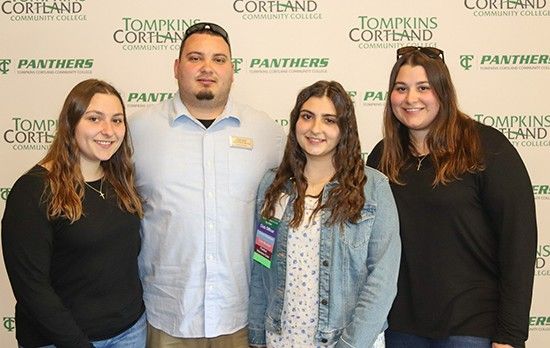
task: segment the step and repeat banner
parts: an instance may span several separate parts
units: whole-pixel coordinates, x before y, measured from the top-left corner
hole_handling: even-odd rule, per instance
[[[232,93],[234,98],[263,110],[288,130],[288,116],[300,89],[320,79],[337,80],[348,90],[355,103],[363,151],[365,156],[380,139],[383,107],[387,94],[389,72],[396,58],[396,49],[405,46],[434,46],[443,50],[456,87],[461,108],[474,119],[498,129],[516,146],[529,170],[536,199],[539,231],[535,282],[528,347],[550,347],[550,212],[550,107],[549,101],[550,67],[550,0],[453,0],[449,1],[299,0],[217,0],[194,2],[175,0],[154,1],[58,0],[0,0],[0,151],[2,167],[0,174],[0,214],[4,209],[6,198],[14,181],[44,155],[55,134],[57,117],[67,92],[79,81],[93,77],[106,80],[118,88],[124,97],[129,115],[139,109],[170,98],[178,90],[172,69],[184,31],[196,22],[209,21],[222,25],[229,33],[232,46],[235,80]],[[0,347],[16,347],[13,295],[2,263],[0,267]]]

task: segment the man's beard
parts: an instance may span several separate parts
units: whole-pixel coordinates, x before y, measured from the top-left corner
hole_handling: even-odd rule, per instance
[[[198,100],[210,100],[214,99],[214,94],[210,91],[201,91],[196,94],[197,101]]]

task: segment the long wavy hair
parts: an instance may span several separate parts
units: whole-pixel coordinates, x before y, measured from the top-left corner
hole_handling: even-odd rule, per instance
[[[143,213],[141,201],[134,184],[134,177],[133,164],[131,160],[132,150],[123,100],[117,90],[109,84],[103,81],[95,79],[88,79],[79,83],[71,90],[66,98],[59,116],[57,132],[51,145],[46,155],[38,164],[48,164],[47,184],[44,193],[49,218],[64,217],[73,222],[78,221],[83,214],[82,201],[85,190],[84,180],[80,166],[80,151],[75,138],[75,129],[88,107],[93,96],[98,93],[113,95],[117,97],[122,105],[126,130],[123,140],[120,146],[110,159],[101,163],[104,174],[104,180],[112,186],[116,194],[119,207],[124,210],[142,217]]]
[[[333,159],[333,163],[336,171],[333,179],[337,184],[330,192],[327,201],[318,205],[313,214],[322,209],[327,209],[331,214],[328,221],[329,225],[358,221],[365,201],[363,188],[366,182],[366,177],[364,173],[364,163],[361,157],[361,151],[353,102],[340,84],[334,81],[319,81],[305,88],[298,94],[295,105],[290,114],[290,129],[282,162],[278,168],[273,182],[266,192],[265,204],[262,210],[262,216],[266,218],[273,217],[277,203],[288,182],[292,182],[292,188],[297,195],[293,205],[294,215],[290,223],[290,227],[297,227],[303,219],[305,194],[308,185],[304,173],[306,162],[306,155],[298,143],[296,136],[296,126],[303,104],[312,97],[328,97],[334,105],[337,113],[337,122],[340,132],[340,140],[336,147]]]
[[[426,137],[426,143],[429,150],[429,155],[435,167],[435,177],[432,185],[445,184],[458,179],[466,172],[471,173],[484,170],[483,158],[478,129],[474,120],[459,110],[455,89],[448,69],[443,60],[437,57],[432,58],[418,50],[411,53],[401,56],[394,65],[390,75],[388,94],[385,106],[383,123],[384,131],[383,150],[379,168],[393,182],[402,185],[406,184],[400,179],[400,173],[414,155],[419,155],[416,151],[410,137],[408,128],[399,121],[392,110],[391,97],[400,68],[405,65],[424,67],[430,85],[434,92],[440,106],[439,111],[434,120]]]

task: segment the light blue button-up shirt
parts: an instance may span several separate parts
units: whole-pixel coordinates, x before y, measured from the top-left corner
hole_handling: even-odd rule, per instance
[[[148,321],[153,326],[175,337],[214,337],[235,332],[247,325],[251,251],[253,247],[254,200],[259,182],[267,169],[277,166],[282,155],[285,138],[282,128],[265,114],[244,105],[229,101],[224,111],[208,129],[192,117],[177,94],[174,98],[138,112],[129,119],[136,169],[136,185],[144,201],[145,214],[142,223],[142,248],[139,261]]]

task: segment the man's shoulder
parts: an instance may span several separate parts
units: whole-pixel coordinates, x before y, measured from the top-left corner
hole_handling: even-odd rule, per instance
[[[129,115],[128,120],[130,124],[142,122],[146,120],[149,121],[156,118],[157,119],[161,118],[164,119],[170,114],[173,109],[173,99],[169,99],[146,107],[141,108],[134,112]]]
[[[266,123],[275,123],[275,121],[264,111],[258,109],[250,105],[244,103],[233,101],[233,109],[236,115],[247,122]]]
[[[255,132],[259,132],[266,135],[270,134],[269,139],[277,138],[280,141],[285,138],[285,134],[283,128],[272,118],[265,112],[257,109],[249,105],[241,103],[233,103],[233,109],[236,116],[239,117],[240,123],[242,128]]]

